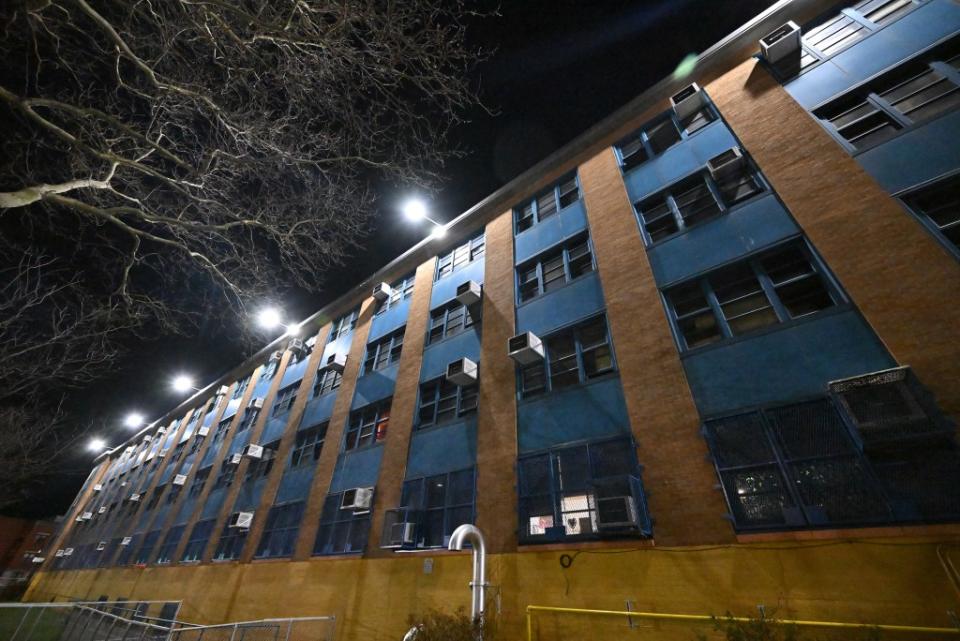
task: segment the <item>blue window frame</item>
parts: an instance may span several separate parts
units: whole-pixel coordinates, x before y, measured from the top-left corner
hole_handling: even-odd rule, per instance
[[[467,306],[455,301],[431,311],[430,327],[427,339],[428,345],[459,334],[475,326],[481,319],[482,305]]]
[[[237,559],[241,554],[247,538],[248,530],[243,528],[230,527],[227,522],[222,529],[220,538],[216,549],[213,556],[213,560],[217,561],[221,561]]]
[[[290,468],[296,468],[312,465],[319,459],[324,443],[329,423],[328,421],[299,431],[296,436],[294,445],[292,449]]]
[[[248,374],[238,381],[236,386],[233,391],[232,395],[232,399],[240,399],[248,387],[252,376],[252,374]]]
[[[182,524],[173,526],[169,529],[158,551],[156,562],[158,564],[169,564],[181,539],[186,526]]]
[[[415,279],[415,274],[411,274],[406,277],[395,282],[390,285],[393,292],[391,296],[384,300],[378,303],[375,315],[379,315],[396,306],[402,301],[411,298]]]
[[[227,455],[221,463],[214,485],[212,489],[215,490],[227,488],[232,484],[236,474],[237,466],[229,463],[230,455]]]
[[[299,501],[280,505],[276,505],[271,508],[268,514],[264,530],[255,555],[258,558],[271,558],[291,556],[294,550],[305,505],[304,501]]]
[[[537,195],[514,208],[515,234],[519,234],[551,217],[566,207],[580,200],[581,196],[576,174],[572,174],[563,178],[557,183],[541,192]]]
[[[126,546],[120,546],[121,550],[116,562],[116,566],[124,566],[130,564],[131,560],[134,556],[134,552],[138,550],[138,546],[142,535],[137,533],[131,537],[131,541]]]
[[[482,231],[479,235],[438,258],[435,276],[436,281],[464,266],[482,257],[485,252],[485,235]]]
[[[960,174],[954,174],[901,197],[907,206],[935,236],[956,258],[960,260]]]
[[[664,296],[681,352],[752,332],[773,325],[809,316],[842,302],[841,294],[831,286],[806,244],[797,240],[712,271],[706,275],[666,289]]]
[[[230,417],[220,421],[215,430],[212,438],[210,447],[216,451],[224,440],[232,422],[234,417]]]
[[[594,270],[592,247],[588,236],[583,235],[565,243],[561,246],[551,249],[528,261],[516,269],[518,302],[521,304],[554,290]]]
[[[154,530],[145,534],[142,544],[134,558],[134,565],[142,565],[147,563],[160,536],[160,530]]]
[[[544,359],[540,362],[525,366],[520,369],[519,378],[520,394],[522,398],[530,398],[552,391],[580,384],[616,372],[616,364],[605,316],[602,315],[550,335],[543,339]]]
[[[198,498],[202,492],[204,486],[211,473],[212,466],[208,466],[197,471],[188,490],[188,498]]]
[[[351,413],[349,419],[344,442],[344,451],[348,451],[371,446],[384,440],[388,431],[392,398],[368,405]]]
[[[376,340],[367,345],[361,376],[380,370],[399,362],[402,351],[405,330],[404,326],[387,335]]]
[[[931,51],[899,65],[878,77],[815,109],[814,114],[834,137],[850,151],[856,153],[873,147],[896,137],[906,130],[946,113],[956,111],[960,106],[960,37],[956,37]]]
[[[260,459],[250,461],[246,471],[245,483],[268,477],[273,467],[273,463],[280,445],[280,441],[276,440],[263,445],[263,451]]]
[[[444,423],[477,411],[478,404],[478,385],[459,386],[448,381],[444,376],[436,379],[422,383],[420,387],[417,425],[418,429]]]
[[[276,373],[280,362],[279,353],[275,353],[264,365],[259,378],[258,383],[263,383],[272,379]]]
[[[272,417],[278,417],[284,415],[290,411],[296,399],[300,385],[300,381],[293,383],[278,391],[272,410]]]
[[[416,548],[433,548],[446,546],[453,531],[462,524],[473,524],[475,517],[475,468],[471,467],[464,470],[404,481],[401,497],[401,509],[416,517]]]
[[[197,522],[192,529],[186,545],[180,562],[193,562],[200,561],[214,527],[215,523],[215,519],[208,519]]]
[[[349,333],[355,329],[358,319],[359,313],[359,309],[355,309],[335,320],[332,324],[329,337],[328,342],[332,342]]]
[[[237,433],[242,433],[251,427],[259,415],[260,409],[251,405],[245,408],[237,429]]]
[[[339,388],[342,382],[342,373],[332,368],[325,367],[318,370],[313,392],[314,397],[323,395]]]
[[[313,550],[313,555],[330,555],[359,553],[363,552],[367,545],[371,521],[371,515],[369,511],[355,511],[351,509],[340,509],[343,492],[339,492],[328,495],[325,499],[318,530]]]
[[[717,119],[716,111],[710,104],[682,120],[671,110],[657,117],[617,143],[616,148],[622,171],[625,173],[641,165],[682,141]]]
[[[628,437],[604,440],[555,448],[548,451],[524,456],[518,459],[520,542],[525,543],[593,539],[627,536],[650,536],[651,530],[634,442]]]

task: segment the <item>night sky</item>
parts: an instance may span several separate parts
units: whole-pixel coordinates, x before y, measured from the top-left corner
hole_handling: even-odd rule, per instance
[[[476,21],[470,33],[471,45],[496,52],[473,72],[485,104],[495,112],[493,116],[479,108],[453,134],[452,144],[469,154],[448,164],[447,181],[437,199],[430,204],[432,215],[441,220],[452,219],[670,73],[687,54],[701,52],[774,2],[770,0],[673,0],[618,2],[503,0],[497,16]],[[114,446],[124,438],[121,416],[135,408],[152,420],[179,402],[167,389],[171,375],[182,370],[194,374],[201,386],[244,359],[238,341],[219,328],[204,328],[193,338],[171,338],[136,346],[112,379],[82,393],[81,405],[116,426],[100,433]],[[397,215],[397,206],[409,193],[386,187],[380,193],[380,215],[377,227],[360,254],[340,271],[324,275],[326,289],[318,294],[295,292],[285,296],[284,308],[291,319],[304,318],[419,241],[425,232]],[[37,492],[36,496],[12,513],[33,517],[52,516],[65,511],[90,468],[92,456],[80,455],[65,463],[63,472]],[[486,2],[487,9],[497,9],[497,3]]]

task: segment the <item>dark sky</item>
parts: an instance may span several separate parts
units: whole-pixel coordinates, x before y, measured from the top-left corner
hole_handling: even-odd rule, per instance
[[[701,52],[774,2],[770,0],[667,0],[622,2],[504,0],[502,4],[482,3],[500,15],[476,21],[470,32],[471,44],[496,52],[473,72],[485,104],[496,112],[494,116],[480,109],[469,115],[470,122],[454,130],[452,143],[469,154],[448,164],[446,185],[431,206],[432,214],[445,221],[454,217],[672,72],[687,54]],[[218,328],[202,329],[196,337],[167,339],[139,346],[112,379],[85,393],[85,404],[117,426],[102,434],[113,445],[125,438],[120,419],[130,409],[142,410],[150,421],[178,402],[167,391],[171,374],[187,370],[206,383],[244,358],[236,341]],[[285,306],[291,319],[305,317],[420,240],[424,232],[398,217],[396,207],[406,193],[381,193],[380,218],[363,251],[340,272],[326,275],[327,289],[321,295],[293,294]],[[57,515],[66,509],[89,470],[92,456],[85,456],[69,462],[70,472],[58,475],[15,513],[36,517]]]

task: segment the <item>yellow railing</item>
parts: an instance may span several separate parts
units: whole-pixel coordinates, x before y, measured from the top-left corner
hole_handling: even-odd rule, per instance
[[[533,632],[533,612],[573,613],[606,616],[628,617],[636,619],[643,619],[667,621],[681,621],[705,623],[713,622],[716,618],[708,615],[676,614],[670,613],[601,610],[529,605],[526,609],[527,635],[528,641],[534,641]],[[887,632],[901,632],[919,634],[960,635],[960,629],[954,628],[911,626],[883,624],[848,623],[842,622],[776,619],[777,624],[811,628],[848,629],[875,629]],[[745,617],[729,617],[723,616],[722,620],[741,622],[748,622],[753,620]]]

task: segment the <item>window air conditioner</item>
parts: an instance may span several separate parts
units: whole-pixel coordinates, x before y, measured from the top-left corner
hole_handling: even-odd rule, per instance
[[[477,382],[478,364],[468,358],[462,358],[448,364],[446,372],[446,380],[456,385],[471,385]]]
[[[262,409],[264,404],[264,400],[262,397],[258,397],[251,400],[249,407],[256,409]]]
[[[98,510],[98,514],[105,514],[107,511],[107,507],[105,506],[101,506]]]
[[[229,390],[229,386],[225,385],[221,385],[217,390],[216,395],[219,396],[223,396],[227,394]]]
[[[147,444],[145,443],[150,443],[152,440],[152,436],[149,435],[145,435],[142,440],[142,443]]]
[[[237,512],[232,514],[229,523],[229,527],[247,530],[251,527],[254,516],[254,512]]]
[[[59,558],[64,556],[64,549],[58,549],[55,553],[55,557]]]
[[[263,446],[254,444],[248,444],[243,451],[243,456],[253,460],[259,460],[264,458],[264,450]]]
[[[101,492],[103,489],[103,485],[99,483],[93,486],[93,491],[96,492]]]
[[[400,522],[392,524],[389,535],[389,546],[398,548],[415,544],[416,524],[412,522]]]
[[[107,546],[107,542],[105,541],[99,541],[96,547],[97,552],[98,551],[104,551]]]
[[[242,460],[243,455],[240,453],[234,453],[227,459],[226,464],[228,465],[235,466],[239,465]]]
[[[70,547],[69,547],[65,549],[64,550],[63,556],[71,556],[74,552],[74,548]]]
[[[675,94],[670,98],[671,106],[679,119],[683,120],[692,115],[701,109],[706,105],[706,95],[696,83],[692,83]]]
[[[315,335],[309,338],[305,341],[305,345],[307,348],[311,348],[315,347],[317,340],[318,337]]]
[[[205,437],[209,435],[210,427],[208,426],[202,426],[197,429],[196,436],[201,438]]]
[[[393,290],[387,283],[380,283],[373,288],[372,297],[379,302],[382,302],[388,299],[393,294]]]
[[[373,487],[366,487],[362,488],[356,488],[345,490],[342,496],[341,503],[341,509],[351,509],[356,512],[369,511],[372,502],[373,492]]]
[[[274,361],[280,361],[282,358],[282,352],[278,350],[272,353],[269,359],[269,361],[273,362]]]
[[[92,512],[87,511],[82,513],[81,518],[83,521],[87,521],[91,520],[93,516]]]
[[[482,292],[482,286],[476,282],[472,280],[463,283],[458,286],[456,292],[456,298],[458,302],[464,305],[469,306],[476,304],[481,300]]]
[[[530,332],[525,333],[517,335],[509,339],[508,344],[508,355],[516,362],[521,365],[528,365],[543,361],[544,355],[544,349],[541,341],[537,336]]]
[[[742,151],[739,147],[733,147],[707,161],[707,167],[712,177],[716,180],[722,179],[730,175],[740,169],[743,165],[745,161]]]
[[[801,47],[801,29],[794,21],[789,21],[759,40],[761,54],[767,62],[774,63],[791,55],[798,55]]]
[[[325,365],[327,368],[337,372],[342,373],[344,370],[347,358],[347,354],[332,353],[327,359]]]
[[[181,486],[185,485],[187,479],[187,475],[182,474],[178,474],[173,477],[172,484],[177,486]]]
[[[35,564],[42,564],[45,560],[45,558],[41,556],[34,556],[31,561]]]
[[[287,348],[292,352],[298,357],[302,357],[306,352],[306,347],[303,340],[298,338],[294,338],[290,340]]]
[[[75,518],[75,522],[79,523],[83,523],[83,520],[81,515],[79,515]]]

